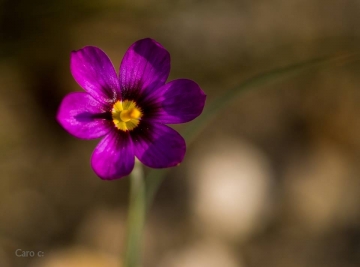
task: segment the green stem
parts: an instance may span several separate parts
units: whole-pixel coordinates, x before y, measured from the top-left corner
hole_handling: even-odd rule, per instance
[[[128,214],[127,238],[126,243],[126,248],[124,262],[124,267],[137,267],[141,266],[141,244],[146,212],[145,186],[144,179],[144,174],[143,169],[140,162],[136,161],[134,169],[130,175],[130,200]]]

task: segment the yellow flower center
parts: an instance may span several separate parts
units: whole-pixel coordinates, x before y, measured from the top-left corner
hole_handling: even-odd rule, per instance
[[[132,130],[137,127],[140,122],[140,120],[143,115],[141,109],[137,106],[135,102],[130,100],[127,100],[123,101],[118,101],[113,105],[112,112],[112,117],[115,127],[120,130],[124,131],[128,131]]]

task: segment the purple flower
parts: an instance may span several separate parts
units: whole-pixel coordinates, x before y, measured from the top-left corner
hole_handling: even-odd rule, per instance
[[[92,154],[91,163],[93,169],[100,178],[109,180],[120,178],[127,175],[132,171],[136,156],[144,165],[154,168],[164,168],[178,165],[184,158],[186,147],[184,139],[174,130],[164,124],[174,124],[188,122],[200,115],[204,107],[206,96],[199,86],[193,81],[185,79],[179,79],[166,83],[170,70],[170,55],[164,47],[152,39],[144,39],[136,42],[128,49],[121,63],[118,76],[109,58],[103,51],[96,47],[88,46],[71,53],[71,72],[75,80],[86,92],[76,92],[68,94],[62,101],[57,116],[58,121],[70,134],[82,139],[91,139],[103,137]]]

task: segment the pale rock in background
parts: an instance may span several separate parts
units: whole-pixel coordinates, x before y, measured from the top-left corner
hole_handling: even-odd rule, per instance
[[[159,267],[218,267],[222,266],[227,267],[245,267],[239,259],[239,255],[234,255],[225,245],[209,240],[201,240],[182,249],[171,252],[166,255],[162,261],[160,261]]]
[[[245,239],[253,233],[257,231],[258,227],[264,224],[272,202],[270,193],[271,187],[271,169],[268,161],[264,154],[251,144],[232,139],[224,136],[220,142],[214,140],[211,146],[201,150],[201,156],[198,156],[193,160],[194,164],[189,175],[192,190],[194,219],[200,231],[206,232],[206,235],[214,235],[232,241]]]

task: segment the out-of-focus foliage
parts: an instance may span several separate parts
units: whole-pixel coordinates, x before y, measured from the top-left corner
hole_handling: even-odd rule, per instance
[[[353,60],[309,70],[283,82],[263,86],[260,90],[250,91],[234,102],[206,127],[189,148],[184,163],[170,171],[149,213],[144,243],[144,266],[187,267],[237,266],[246,267],[268,266],[285,267],[358,266],[360,262],[360,63],[360,2],[356,0],[323,0],[223,1],[144,1],[59,1],[18,1],[2,0],[0,12],[0,112],[1,116],[0,139],[0,267],[117,266],[123,251],[128,190],[128,179],[105,183],[97,178],[90,168],[89,160],[92,150],[98,141],[84,142],[67,134],[55,121],[56,111],[63,96],[68,92],[81,90],[72,78],[69,69],[69,52],[90,44],[98,46],[108,53],[117,69],[127,47],[139,38],[152,37],[164,45],[171,53],[172,63],[171,79],[186,77],[197,81],[208,95],[208,101],[214,101],[226,90],[259,73],[313,58],[336,54],[353,54]],[[15,255],[16,249],[45,252],[45,257],[22,258]]]

